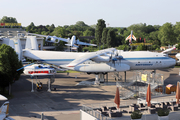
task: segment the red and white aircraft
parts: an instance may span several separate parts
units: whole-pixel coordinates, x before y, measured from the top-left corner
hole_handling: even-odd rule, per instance
[[[50,75],[54,75],[56,73],[55,69],[50,67],[51,66],[40,64],[32,64],[34,65],[23,67],[25,68],[23,72],[24,72],[24,74],[33,76],[37,76]]]
[[[133,30],[131,30],[131,34],[125,39],[128,40],[129,40],[129,44],[133,43],[132,42],[132,40],[133,38],[136,42],[136,38],[133,34]]]

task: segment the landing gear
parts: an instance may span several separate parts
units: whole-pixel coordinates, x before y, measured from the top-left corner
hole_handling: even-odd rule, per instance
[[[33,76],[31,76],[32,82],[32,88],[31,92],[34,92],[33,85]]]
[[[46,91],[50,92],[51,90],[51,83],[49,78],[47,85],[48,83],[48,90]]]
[[[124,71],[125,77],[125,83],[126,81],[126,71]]]
[[[106,82],[105,81],[104,75],[106,74],[107,76],[106,77],[108,80],[108,76],[107,73],[98,73],[100,74],[96,73],[95,74],[95,84],[98,84]]]
[[[104,83],[105,79],[104,78],[104,74],[100,74],[100,83]]]

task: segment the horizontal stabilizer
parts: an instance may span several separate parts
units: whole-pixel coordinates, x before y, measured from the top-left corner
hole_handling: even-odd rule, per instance
[[[76,43],[76,44],[81,45],[85,45],[92,46],[96,46],[98,45],[88,43],[82,42],[81,43],[78,39]]]

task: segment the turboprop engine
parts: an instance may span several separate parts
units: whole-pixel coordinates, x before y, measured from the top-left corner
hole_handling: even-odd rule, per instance
[[[123,63],[119,64],[121,63],[116,63],[115,65],[110,63],[109,64],[103,63],[99,64],[81,64],[75,67],[74,70],[78,71],[87,72],[115,72],[115,71],[119,72],[126,71],[130,69],[130,66],[126,64],[121,64]]]

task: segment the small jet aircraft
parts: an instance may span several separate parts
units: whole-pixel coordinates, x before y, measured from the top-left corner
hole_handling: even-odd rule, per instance
[[[71,39],[69,38],[67,39],[54,36],[49,36],[36,34],[32,33],[28,33],[28,35],[33,35],[42,37],[46,37],[46,41],[48,42],[58,43],[59,41],[63,41],[69,43],[64,45],[72,47],[74,47],[78,48],[77,44],[78,45],[85,45],[92,46],[96,46],[98,45],[88,43],[82,42],[78,40],[76,40],[76,36],[73,35]],[[49,42],[48,40],[50,37],[51,39]]]
[[[136,38],[133,34],[133,30],[131,30],[131,34],[125,39],[128,40],[129,40],[129,44],[132,44],[132,40],[133,38],[136,42]]]

